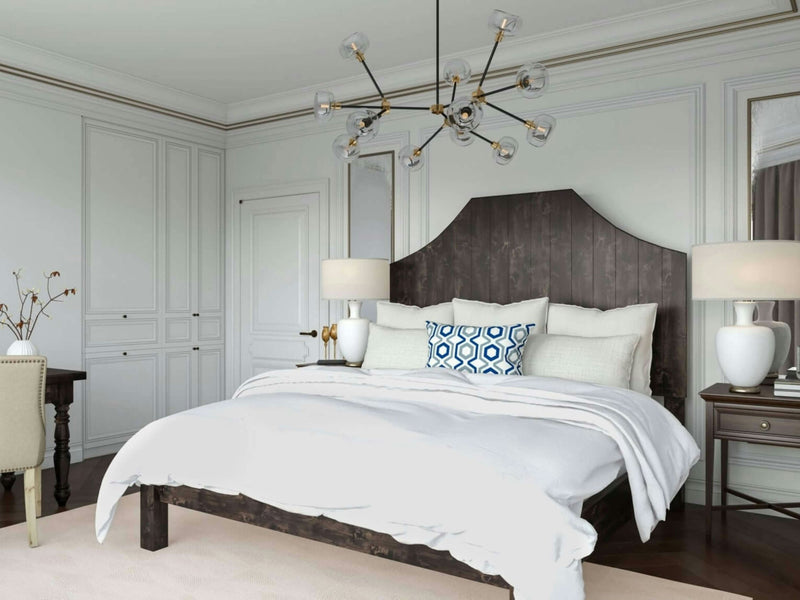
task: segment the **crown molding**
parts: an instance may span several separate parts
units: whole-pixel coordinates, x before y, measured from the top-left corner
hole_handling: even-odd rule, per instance
[[[189,116],[198,121],[206,120],[215,123],[225,123],[228,108],[224,104],[117,71],[95,65],[5,38],[0,37],[0,55],[2,59],[0,71],[11,74],[119,102],[123,101],[147,110],[153,110],[174,116]]]
[[[658,50],[674,45],[712,39],[719,35],[761,29],[768,25],[778,27],[800,25],[797,0],[689,0],[681,3],[549,33],[508,40],[503,44],[487,80],[512,75],[519,65],[534,58],[551,68],[559,66],[559,77],[565,67],[646,50]],[[233,131],[310,115],[314,91],[327,88],[339,97],[360,101],[375,99],[375,92],[368,79],[359,71],[349,78],[228,105],[0,37],[0,72],[112,102],[225,131]],[[396,68],[374,71],[390,98],[405,98],[432,90],[434,86],[427,82],[434,60],[426,60]],[[489,44],[485,47],[458,55],[478,69],[486,59]],[[720,5],[724,5],[724,22],[720,23]]]

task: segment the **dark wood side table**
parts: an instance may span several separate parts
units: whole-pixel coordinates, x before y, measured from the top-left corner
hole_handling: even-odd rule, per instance
[[[54,496],[59,506],[65,506],[70,495],[69,474],[71,457],[69,449],[70,434],[69,427],[69,408],[73,401],[74,381],[86,380],[86,372],[82,371],[48,368],[46,378],[45,402],[54,406],[55,410],[55,426],[54,437],[55,445],[53,457],[56,481],[54,492]],[[0,482],[6,490],[10,491],[16,479],[15,473],[4,473],[0,478]]]
[[[722,511],[723,520],[728,510],[771,509],[800,520],[800,515],[788,508],[800,508],[800,502],[782,503],[767,502],[728,487],[728,441],[739,441],[769,445],[800,448],[800,399],[775,396],[772,386],[762,385],[760,394],[745,394],[729,392],[729,384],[717,383],[699,392],[706,403],[706,500],[705,504],[706,538],[711,539],[712,511]],[[721,460],[721,503],[713,506],[714,455],[716,438],[720,440]],[[727,505],[727,494],[739,497],[750,504]]]

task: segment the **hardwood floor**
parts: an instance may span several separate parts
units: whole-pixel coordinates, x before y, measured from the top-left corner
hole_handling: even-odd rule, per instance
[[[647,544],[641,544],[634,522],[630,522],[606,539],[600,540],[589,562],[611,566],[692,584],[719,589],[752,597],[756,600],[795,600],[800,597],[800,569],[797,565],[800,554],[800,521],[742,512],[728,514],[726,526],[722,524],[721,515],[715,514],[713,540],[706,545],[702,507],[688,504],[684,511],[670,513],[667,522],[660,524]],[[107,456],[87,460],[72,466],[70,476],[72,495],[65,509],[59,509],[53,497],[54,474],[52,469],[43,471],[42,515],[46,516],[95,502],[102,477],[112,457]],[[11,493],[0,490],[0,527],[25,522],[24,502],[21,477]]]

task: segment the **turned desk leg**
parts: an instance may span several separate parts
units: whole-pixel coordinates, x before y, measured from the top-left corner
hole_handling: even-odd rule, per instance
[[[727,506],[728,469],[728,439],[720,439],[721,459],[721,480],[720,484],[721,500],[720,505]],[[721,510],[721,518],[723,522],[726,520],[728,510]]]
[[[73,385],[70,381],[67,385],[60,385],[57,393],[57,400],[53,402],[55,409],[55,429],[54,436],[55,440],[54,461],[55,476],[56,480],[54,496],[59,506],[64,507],[71,494],[69,482],[69,475],[71,456],[69,449],[70,436],[69,425],[69,408],[73,401]]]

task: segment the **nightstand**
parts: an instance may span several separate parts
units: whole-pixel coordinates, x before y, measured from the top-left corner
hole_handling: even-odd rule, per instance
[[[767,502],[728,487],[728,442],[732,441],[800,448],[800,399],[775,396],[772,386],[762,385],[759,394],[746,394],[729,392],[729,384],[717,383],[701,391],[700,395],[706,402],[706,492],[705,515],[707,540],[711,535],[712,512],[716,510],[722,511],[723,521],[728,510],[771,509],[800,520],[800,514],[786,509],[800,507],[800,502],[782,503]],[[720,439],[721,459],[721,505],[713,505],[714,445],[715,439]],[[727,494],[746,500],[748,504],[727,505]]]

